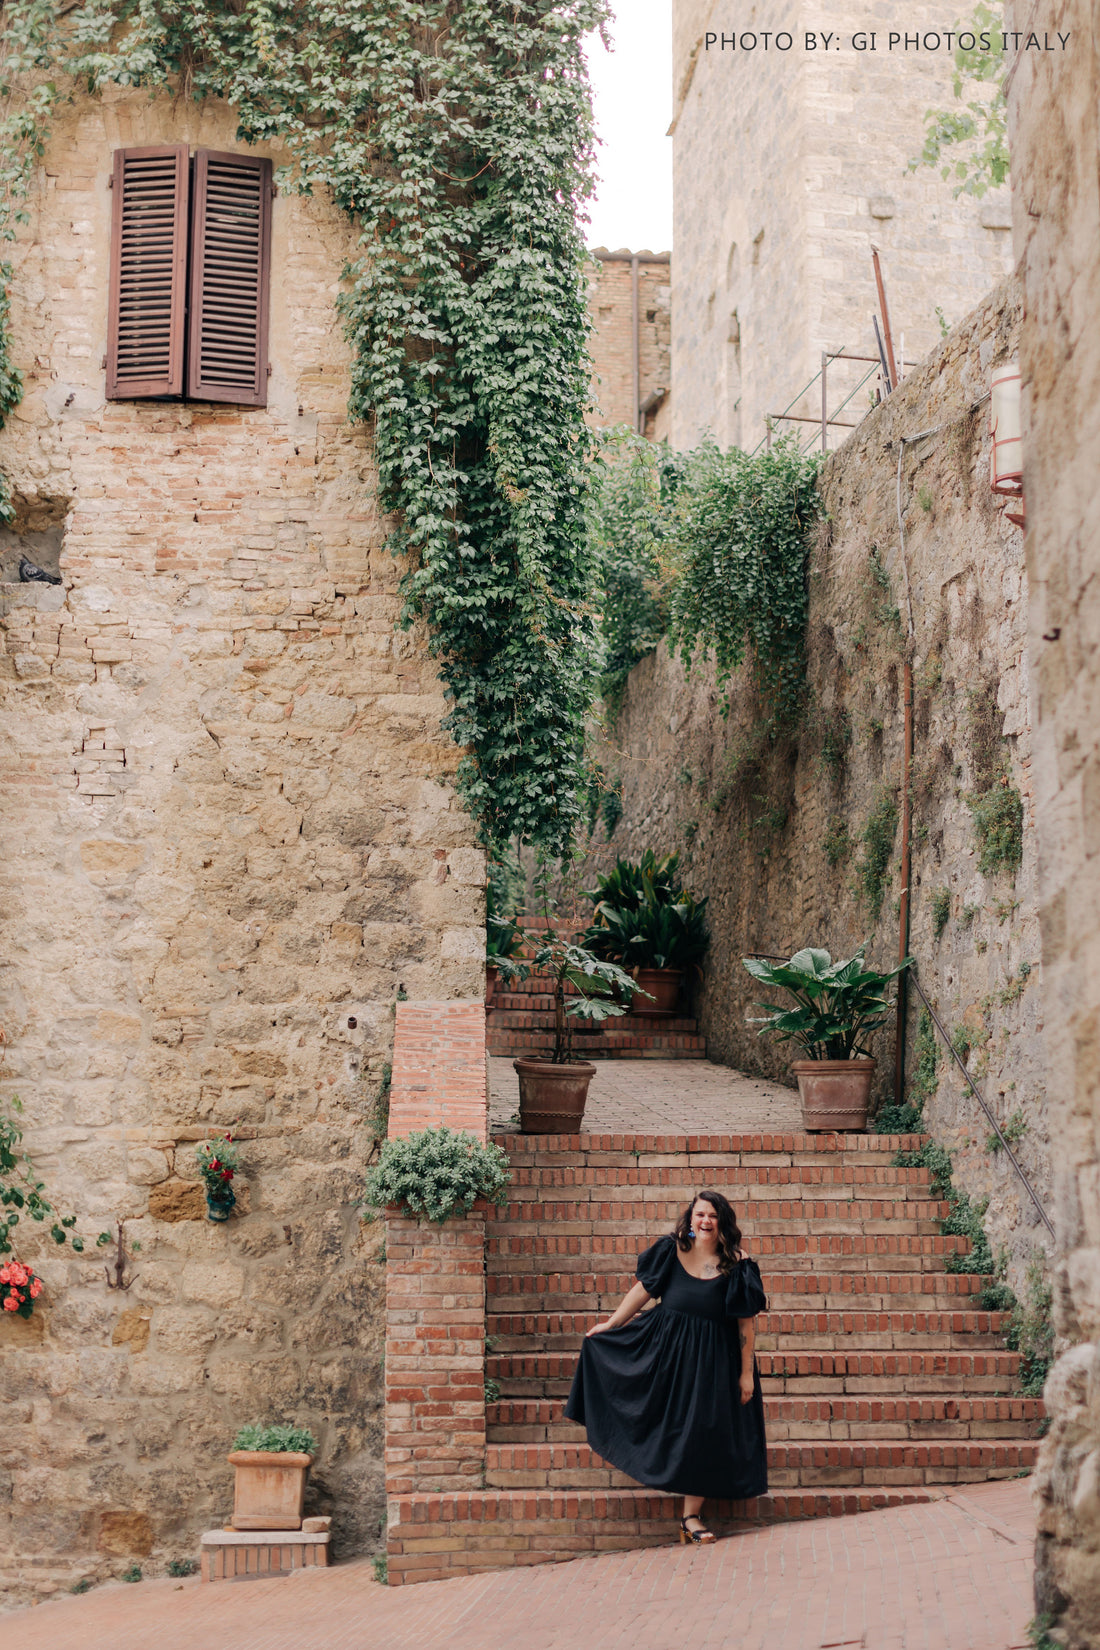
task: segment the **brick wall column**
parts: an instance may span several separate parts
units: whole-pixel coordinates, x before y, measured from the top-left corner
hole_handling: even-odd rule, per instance
[[[387,1316],[385,1381],[387,1496],[437,1490],[452,1491],[478,1489],[483,1479],[485,1456],[484,1348],[485,1312],[484,1215],[475,1208],[470,1215],[436,1226],[392,1214],[387,1217]],[[398,1005],[391,1090],[389,1132],[392,1138],[437,1125],[467,1130],[485,1141],[488,1132],[484,1002],[406,1002]]]

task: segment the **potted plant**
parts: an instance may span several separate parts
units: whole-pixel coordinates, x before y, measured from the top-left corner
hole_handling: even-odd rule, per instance
[[[615,961],[632,973],[647,1002],[633,1011],[640,1015],[667,1016],[676,1014],[684,974],[697,969],[710,941],[705,918],[707,899],[697,900],[680,886],[678,879],[679,854],[658,860],[650,849],[636,865],[620,859],[612,872],[600,879],[597,888],[584,894],[594,905],[593,920],[583,936],[584,944],[597,956]]]
[[[306,1478],[313,1459],[314,1437],[310,1429],[291,1425],[262,1425],[254,1423],[244,1427],[238,1432],[228,1459],[235,1469],[235,1492],[232,1528],[239,1530],[292,1530],[301,1528]]]
[[[498,965],[503,979],[526,979],[533,975],[548,976],[554,1004],[554,1045],[549,1059],[519,1058],[512,1062],[519,1078],[521,1131],[525,1133],[577,1133],[582,1120],[589,1086],[596,1069],[590,1062],[574,1060],[573,1039],[578,1022],[598,1023],[626,1012],[625,1003],[611,998],[615,988],[628,1004],[639,986],[623,969],[549,928],[544,932],[520,931],[528,955],[523,958],[501,958]]]
[[[749,956],[741,960],[749,973],[764,986],[785,991],[794,999],[795,1008],[783,1009],[764,1001],[754,1005],[769,1011],[758,1023],[761,1034],[795,1042],[807,1058],[792,1062],[791,1069],[797,1079],[806,1131],[865,1131],[868,1101],[876,1064],[864,1045],[868,1035],[886,1022],[890,1007],[884,993],[887,986],[910,962],[909,958],[887,973],[864,968],[866,941],[850,959],[834,963],[827,950],[803,948],[783,964]]]
[[[204,1184],[209,1220],[217,1222],[227,1221],[235,1205],[236,1199],[232,1184],[239,1162],[239,1148],[234,1142],[231,1134],[227,1133],[222,1137],[202,1142],[196,1149],[196,1157]]]

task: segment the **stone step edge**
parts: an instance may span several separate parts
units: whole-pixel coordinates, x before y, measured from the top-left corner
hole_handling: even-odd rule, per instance
[[[764,1393],[765,1420],[847,1421],[880,1424],[912,1420],[932,1422],[991,1420],[1018,1420],[1023,1424],[1044,1418],[1045,1408],[1042,1399],[1021,1395],[1005,1398],[978,1395],[968,1398],[936,1398],[922,1394],[875,1398],[841,1394],[796,1395]],[[486,1421],[488,1426],[517,1424],[554,1425],[564,1420],[565,1396],[534,1399],[504,1397],[486,1404]],[[1019,1405],[1021,1415],[995,1415],[978,1413],[993,1405]],[[949,1405],[958,1409],[959,1414],[923,1413],[930,1408],[944,1410]],[[906,1413],[894,1414],[859,1413],[888,1407]],[[810,1408],[819,1413],[803,1413]]]
[[[811,1155],[848,1151],[887,1152],[919,1149],[932,1138],[927,1134],[885,1135],[863,1132],[822,1132],[753,1130],[747,1133],[652,1134],[626,1133],[524,1134],[511,1131],[494,1131],[492,1139],[506,1151],[521,1154],[542,1151],[553,1153],[611,1152],[631,1155],[634,1151],[683,1153],[698,1152],[729,1153],[739,1151],[805,1152]]]
[[[970,1439],[896,1440],[784,1440],[767,1444],[768,1467],[800,1466],[825,1469],[852,1467],[1004,1466],[1025,1465],[1038,1454],[1039,1439]],[[559,1471],[599,1469],[618,1470],[584,1442],[564,1440],[557,1442],[494,1442],[486,1445],[486,1470],[550,1470]]]
[[[387,1553],[389,1585],[404,1585],[519,1565],[566,1560],[587,1553],[669,1545],[678,1541],[681,1498],[641,1489],[485,1489],[475,1493],[393,1494],[388,1499]],[[708,1521],[719,1535],[730,1535],[779,1523],[848,1516],[945,1499],[949,1487],[918,1485],[779,1490],[751,1502],[708,1503]]]

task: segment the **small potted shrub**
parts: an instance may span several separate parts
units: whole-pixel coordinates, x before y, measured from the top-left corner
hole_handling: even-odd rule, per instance
[[[506,1154],[494,1143],[482,1143],[474,1134],[441,1126],[386,1140],[365,1184],[365,1216],[373,1219],[375,1211],[390,1207],[411,1218],[439,1223],[467,1214],[479,1198],[502,1206],[512,1174]]]
[[[697,900],[680,886],[678,879],[679,854],[672,854],[659,861],[649,849],[637,864],[622,860],[584,896],[594,903],[593,921],[583,935],[583,944],[599,957],[614,961],[633,974],[643,999],[632,1011],[643,1016],[670,1016],[676,1013],[685,974],[697,970],[710,941],[705,918],[707,899]]]
[[[886,1022],[891,1006],[885,996],[886,987],[909,963],[909,958],[888,973],[864,968],[865,943],[850,959],[834,963],[826,950],[805,947],[783,964],[750,957],[742,958],[746,970],[762,985],[787,992],[796,1006],[784,1009],[766,1001],[755,1004],[769,1013],[759,1021],[760,1034],[794,1042],[806,1056],[790,1066],[797,1079],[806,1131],[865,1131],[868,1102],[876,1064],[864,1045],[866,1037]]]
[[[554,1044],[549,1060],[533,1056],[512,1061],[519,1079],[521,1131],[525,1133],[576,1133],[579,1129],[595,1064],[574,1059],[573,1038],[579,1022],[597,1023],[623,1014],[639,985],[622,968],[549,928],[544,932],[522,932],[528,958],[499,960],[500,974],[506,980],[540,975],[548,977],[554,1004]],[[624,1001],[611,1000],[615,990]]]
[[[204,1184],[209,1220],[219,1222],[228,1220],[236,1202],[232,1182],[239,1165],[239,1149],[228,1132],[222,1137],[202,1142],[196,1149],[196,1157]]]
[[[228,1458],[235,1470],[235,1494],[232,1527],[238,1530],[292,1530],[301,1528],[306,1480],[315,1447],[314,1437],[310,1429],[291,1425],[263,1425],[254,1422],[238,1431]]]

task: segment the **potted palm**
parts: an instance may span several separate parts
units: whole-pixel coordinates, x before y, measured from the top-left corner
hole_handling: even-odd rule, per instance
[[[550,928],[543,932],[521,931],[526,957],[499,957],[498,964],[502,980],[527,979],[533,975],[548,976],[554,1007],[554,1042],[550,1058],[522,1057],[512,1062],[519,1079],[521,1132],[528,1133],[576,1133],[579,1129],[595,1064],[574,1058],[573,1037],[580,1023],[599,1024],[605,1019],[622,1015],[638,987],[635,981],[621,968]],[[624,1001],[612,1000],[615,990]]]
[[[835,963],[825,949],[804,948],[782,963],[751,957],[742,958],[745,968],[762,986],[785,991],[794,1001],[794,1008],[783,1008],[762,1001],[754,1005],[769,1012],[759,1021],[760,1034],[795,1043],[806,1058],[792,1062],[791,1070],[797,1079],[806,1131],[865,1131],[869,1096],[877,1063],[865,1046],[868,1035],[886,1022],[891,1007],[885,996],[886,986],[911,962],[909,958],[887,973],[864,967],[865,943],[851,958]]]
[[[647,1000],[634,1011],[640,1015],[661,1016],[675,1015],[685,974],[697,969],[710,941],[705,918],[707,899],[697,900],[680,886],[677,875],[680,855],[674,853],[659,861],[649,849],[637,864],[619,859],[613,871],[600,879],[597,888],[584,894],[594,905],[593,920],[583,936],[584,943],[595,955],[614,961],[631,972]]]
[[[235,1467],[235,1492],[232,1528],[239,1530],[292,1530],[301,1528],[306,1478],[313,1459],[315,1441],[310,1429],[291,1425],[264,1426],[255,1422],[240,1429],[227,1460]]]

